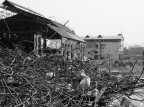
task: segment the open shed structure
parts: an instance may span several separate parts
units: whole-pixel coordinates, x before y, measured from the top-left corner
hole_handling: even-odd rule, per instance
[[[5,0],[0,6],[1,9],[2,7],[2,11],[0,11],[0,44],[2,47],[6,47],[12,49],[14,49],[14,45],[17,44],[24,46],[24,50],[28,53],[34,50],[34,53],[40,55],[44,55],[48,53],[53,53],[60,52],[58,53],[63,54],[68,58],[74,58],[78,57],[82,59],[84,58],[85,46],[85,41],[81,38],[76,35],[72,30],[65,26],[66,23],[63,25],[59,23],[46,18],[42,15],[36,12],[19,5],[7,0]]]

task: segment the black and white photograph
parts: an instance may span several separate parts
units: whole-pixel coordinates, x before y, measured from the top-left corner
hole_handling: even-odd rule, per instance
[[[0,107],[144,107],[144,0],[0,0]]]

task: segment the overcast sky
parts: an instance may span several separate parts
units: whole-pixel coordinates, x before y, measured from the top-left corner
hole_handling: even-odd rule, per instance
[[[124,37],[125,41],[123,42],[126,44],[144,45],[144,0],[10,0],[20,5],[24,6],[42,14],[48,18],[55,20],[63,24],[69,20],[70,21],[66,24],[72,29],[73,29],[78,36],[84,36],[88,35],[95,36],[101,35],[108,36],[113,36],[122,33]],[[0,4],[1,3],[5,0],[0,0]]]

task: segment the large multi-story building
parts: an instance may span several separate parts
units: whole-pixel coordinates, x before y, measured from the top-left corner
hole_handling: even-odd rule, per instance
[[[121,56],[121,55],[123,52],[123,46],[124,38],[122,34],[118,34],[117,36],[100,36],[102,35],[96,36],[91,36],[91,38],[88,34],[84,39],[86,42],[86,54],[87,58],[94,59],[99,59],[108,58],[114,60],[119,60]]]

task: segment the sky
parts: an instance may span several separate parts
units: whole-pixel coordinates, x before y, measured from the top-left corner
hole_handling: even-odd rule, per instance
[[[75,33],[79,36],[87,36],[85,35],[96,36],[100,35],[107,36],[116,36],[120,33],[122,33],[124,37],[124,44],[127,45],[144,45],[144,0],[9,0],[11,1],[40,13],[46,17],[61,23],[61,24],[65,24],[69,19],[69,21],[66,25],[76,32]],[[1,3],[5,0],[0,0],[0,4]]]

